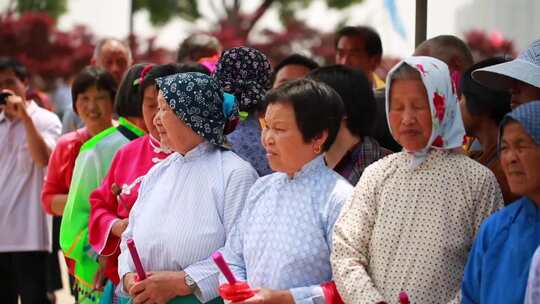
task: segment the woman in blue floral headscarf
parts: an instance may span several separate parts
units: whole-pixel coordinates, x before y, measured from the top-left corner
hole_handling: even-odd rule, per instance
[[[261,103],[267,91],[271,86],[271,75],[272,71],[270,63],[264,54],[255,49],[247,47],[238,47],[224,51],[218,63],[214,77],[225,92],[232,94],[236,97],[240,111],[240,116],[241,120],[235,131],[227,136],[230,142],[234,151],[253,165],[253,166],[261,176],[272,173],[265,155],[266,154],[260,140],[261,136],[261,127],[259,123],[258,111]]]
[[[224,245],[230,231],[242,211],[248,191],[257,178],[255,170],[246,162],[225,147],[224,129],[228,119],[222,91],[214,79],[204,74],[191,72],[178,74],[156,79],[159,89],[158,101],[159,109],[155,121],[162,143],[174,151],[169,157],[152,168],[143,179],[137,200],[129,216],[129,224],[122,236],[121,252],[119,259],[119,275],[123,283],[123,292],[128,293],[135,303],[163,303],[174,299],[174,303],[221,303],[218,294],[218,272],[209,256]],[[133,239],[137,245],[143,266],[150,274],[147,279],[137,282],[135,278],[135,269],[126,246],[127,239]]]
[[[495,176],[487,169],[456,150],[461,148],[465,133],[455,92],[447,65],[438,59],[427,57],[410,57],[397,64],[390,72],[387,79],[387,117],[392,135],[403,146],[404,151],[390,155],[366,168],[357,185],[352,198],[344,207],[334,229],[332,263],[335,282],[346,303],[394,303],[401,291],[406,291],[413,303],[458,303],[460,299],[460,285],[468,253],[481,222],[504,203]]]

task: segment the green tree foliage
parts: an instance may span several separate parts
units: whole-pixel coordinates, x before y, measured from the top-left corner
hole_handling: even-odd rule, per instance
[[[26,12],[35,11],[44,12],[48,14],[52,17],[56,19],[67,11],[67,0],[18,0],[16,1],[11,1],[10,5],[13,10],[14,5],[18,13],[22,14]]]
[[[151,22],[156,25],[160,25],[164,24],[174,17],[178,16],[189,21],[193,21],[201,17],[200,8],[196,0],[163,0],[159,1],[151,0],[133,0],[133,11],[145,10],[149,11]],[[299,9],[305,8],[315,1],[311,0],[263,0],[253,14],[251,25],[246,25],[250,31],[253,26],[271,6],[276,5],[278,8],[282,17],[286,17],[290,16]],[[224,0],[211,0],[210,5],[215,13],[221,15],[221,19],[230,19],[235,20],[238,16],[242,14],[240,10],[243,0],[234,0],[230,1]],[[326,0],[327,5],[332,8],[343,9],[355,4],[361,3],[363,0]]]
[[[155,25],[163,25],[173,18],[178,17],[189,21],[193,21],[201,17],[201,15],[197,4],[197,0],[158,0],[160,1],[152,0],[132,0],[132,11],[135,12],[141,10],[147,10],[149,13],[151,23]]]

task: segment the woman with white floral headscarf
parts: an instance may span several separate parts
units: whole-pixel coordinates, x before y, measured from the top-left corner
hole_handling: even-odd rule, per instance
[[[395,301],[401,291],[406,291],[413,303],[458,303],[460,299],[460,284],[467,257],[480,223],[503,204],[501,192],[494,176],[490,171],[459,152],[465,133],[455,92],[447,65],[438,59],[427,57],[411,57],[402,61],[391,70],[387,78],[387,117],[392,135],[403,146],[404,151],[389,156],[371,165],[365,170],[350,201],[345,205],[334,229],[332,263],[337,288],[346,303],[390,303]]]

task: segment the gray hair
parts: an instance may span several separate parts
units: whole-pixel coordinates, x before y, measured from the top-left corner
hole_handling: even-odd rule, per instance
[[[128,60],[131,62],[133,59],[131,50],[129,46],[126,42],[119,39],[113,38],[104,38],[97,41],[93,54],[93,59],[96,60],[101,56],[101,53],[103,48],[107,43],[114,42],[118,43],[124,47],[128,56]]]
[[[391,73],[389,80],[390,82],[396,80],[422,80],[420,73],[414,68],[408,64],[404,62],[396,69],[396,70]]]
[[[415,49],[414,55],[424,55],[436,58],[444,62],[451,67],[451,59],[457,57],[464,63],[464,69],[466,69],[474,64],[474,60],[471,51],[465,42],[456,36],[450,35],[439,35],[423,42]]]

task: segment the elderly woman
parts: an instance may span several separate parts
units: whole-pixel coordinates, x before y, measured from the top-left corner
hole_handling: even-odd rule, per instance
[[[159,134],[153,123],[154,118],[158,110],[157,105],[157,90],[155,79],[166,76],[189,71],[206,71],[204,67],[197,65],[187,65],[181,66],[173,64],[148,66],[136,81],[142,95],[142,112],[148,134],[132,141],[116,152],[107,175],[101,184],[90,196],[91,207],[89,225],[89,242],[97,254],[107,257],[105,275],[116,286],[119,282],[117,264],[119,252],[118,248],[121,234],[127,226],[129,211],[137,199],[140,182],[144,176],[152,166],[164,159],[171,153],[170,149],[161,146]]]
[[[472,250],[466,267],[462,286],[463,298],[463,303],[523,303],[527,284],[527,276],[532,257],[540,242],[540,101],[520,105],[504,117],[500,125],[499,138],[499,151],[502,168],[507,178],[511,191],[521,197],[509,206],[492,215],[483,223]],[[528,299],[532,303],[540,303],[538,292],[532,292],[540,286],[531,284]],[[531,271],[532,276],[538,270],[533,267]]]
[[[456,150],[461,148],[465,134],[454,87],[451,82],[448,67],[440,60],[429,57],[410,57],[397,64],[390,72],[387,78],[387,117],[392,134],[403,147],[404,151],[390,155],[368,167],[364,172],[351,199],[344,208],[334,230],[332,262],[336,284],[346,303],[390,303],[395,301],[401,291],[406,291],[414,303],[458,303],[460,299],[460,285],[467,257],[477,231],[482,221],[503,204],[501,192],[494,176],[489,170]]]
[[[92,191],[98,187],[106,175],[112,159],[118,149],[132,140],[144,134],[142,122],[141,107],[141,94],[139,94],[139,85],[134,85],[135,80],[139,78],[144,65],[140,64],[134,66],[128,71],[121,84],[115,99],[116,113],[120,115],[118,126],[108,128],[99,133],[83,144],[76,159],[66,204],[60,229],[60,245],[65,255],[69,260],[74,262],[74,275],[76,279],[79,303],[98,303],[100,299],[103,279],[98,270],[100,266],[96,254],[89,245],[88,238],[88,226],[90,211],[89,197]]]
[[[463,73],[461,84],[462,96],[460,102],[462,117],[467,135],[473,137],[481,144],[481,151],[469,151],[469,156],[483,165],[489,168],[494,174],[501,188],[505,205],[514,201],[519,197],[510,191],[508,183],[502,169],[497,150],[497,141],[498,125],[506,113],[510,112],[511,108],[510,103],[511,96],[509,92],[494,90],[482,85],[474,80],[471,75],[474,70],[505,62],[504,58],[490,58],[474,65]]]
[[[320,285],[332,279],[330,260],[331,237],[334,223],[338,216],[342,206],[352,192],[352,186],[344,179],[325,165],[323,153],[329,149],[336,137],[342,117],[343,105],[339,95],[329,87],[321,83],[306,79],[291,81],[270,92],[265,99],[268,104],[265,117],[266,126],[263,130],[262,139],[271,168],[277,172],[259,179],[250,191],[242,218],[229,239],[223,255],[238,279],[246,281],[254,288],[261,288],[253,297],[240,303],[324,303],[325,295]]]
[[[224,113],[223,92],[212,78],[203,74],[189,72],[156,79],[159,89],[158,101],[159,111],[155,120],[162,143],[175,151],[169,157],[152,168],[143,179],[137,200],[129,215],[129,223],[126,230],[122,235],[121,252],[118,262],[119,276],[123,283],[123,292],[128,292],[134,303],[162,303],[176,298],[177,303],[218,303],[218,272],[209,256],[215,251],[223,247],[231,229],[240,215],[249,189],[257,178],[256,171],[246,162],[232,152],[223,148],[225,140],[224,129],[227,118]],[[126,244],[127,239],[133,239],[137,245],[143,266],[151,275],[138,283],[135,279],[135,269]]]
[[[335,65],[319,68],[311,72],[309,77],[322,82],[333,88],[342,98],[345,108],[345,114],[341,122],[339,131],[335,141],[325,156],[326,163],[353,185],[356,185],[366,167],[383,157],[393,152],[384,148],[371,136],[377,110],[373,94],[372,85],[362,71],[356,71],[341,65]]]
[[[235,96],[239,106],[241,120],[235,131],[227,136],[228,140],[232,145],[233,150],[240,156],[249,162],[257,171],[260,176],[268,175],[272,172],[269,166],[260,140],[261,136],[261,127],[259,124],[259,115],[258,110],[267,90],[270,89],[272,72],[270,63],[264,54],[255,49],[246,47],[238,47],[224,51],[218,63],[216,71],[214,76],[223,90]]]

